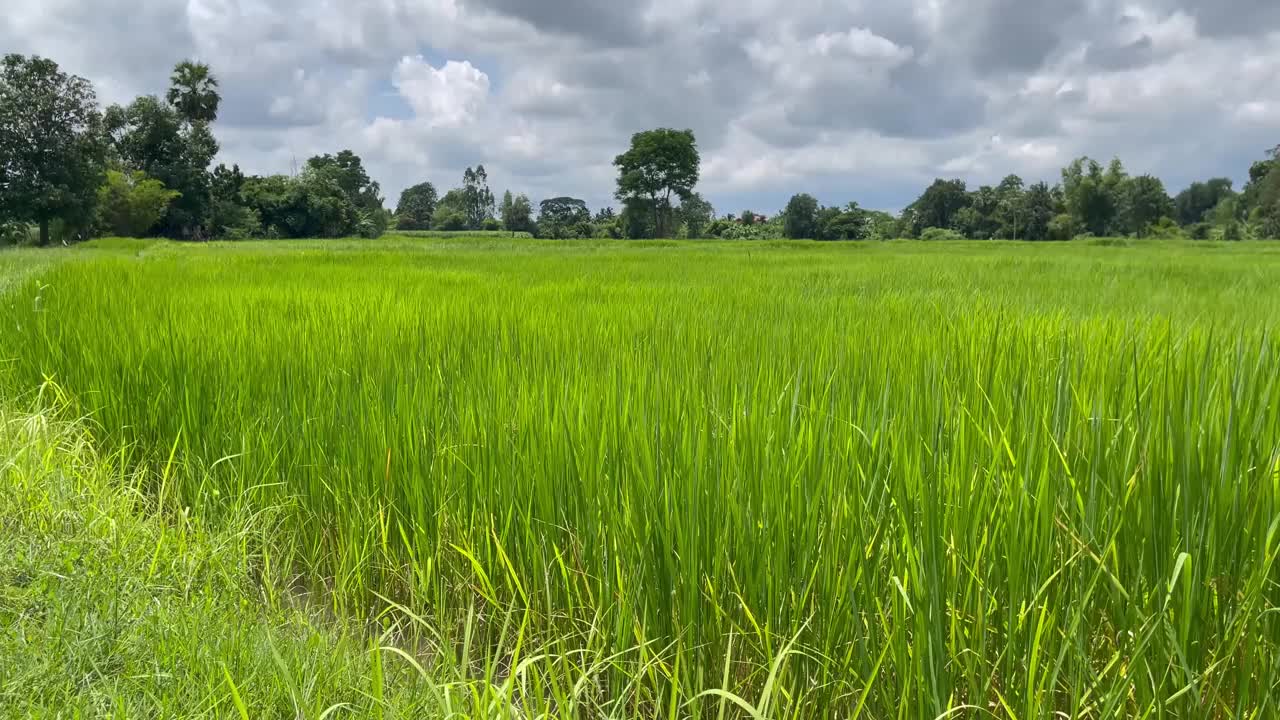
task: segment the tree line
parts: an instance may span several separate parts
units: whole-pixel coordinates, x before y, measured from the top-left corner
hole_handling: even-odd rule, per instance
[[[349,150],[314,156],[292,175],[244,175],[237,166],[212,165],[220,147],[213,132],[221,102],[218,82],[207,65],[185,60],[174,67],[167,90],[100,110],[92,85],[44,58],[9,54],[0,63],[0,242],[68,242],[98,235],[159,236],[190,240],[223,239],[378,236],[391,227],[401,231],[504,231],[553,238],[687,238],[856,240],[888,238],[1062,240],[1083,236],[1149,236],[1236,239],[1280,237],[1280,146],[1252,165],[1246,185],[1238,192],[1227,177],[1198,182],[1171,197],[1158,177],[1128,174],[1118,158],[1104,166],[1085,156],[1064,167],[1058,184],[1026,183],[1014,174],[997,184],[970,190],[962,179],[937,179],[899,215],[862,208],[855,202],[825,207],[810,194],[797,194],[772,218],[749,210],[721,216],[698,191],[700,157],[693,131],[662,128],[634,134],[628,149],[616,157],[618,210],[606,206],[593,214],[585,201],[564,195],[543,200],[535,207],[527,195],[506,191],[498,202],[483,165],[464,170],[461,185],[440,195],[433,183],[423,182],[404,190],[393,213],[385,208],[380,185],[369,177],[359,156]]]

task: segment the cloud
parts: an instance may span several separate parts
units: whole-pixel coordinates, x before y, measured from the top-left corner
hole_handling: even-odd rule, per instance
[[[622,4],[580,0],[378,0],[366,3],[245,0],[50,0],[15,4],[0,20],[0,47],[49,56],[94,82],[104,103],[164,91],[170,66],[189,56],[211,63],[225,97],[217,127],[225,159],[253,172],[286,172],[313,153],[356,150],[393,201],[401,188],[428,179],[444,189],[459,184],[463,168],[483,162],[494,186],[540,197],[572,194],[596,206],[612,201],[613,160],[636,131],[660,126],[694,129],[704,158],[703,189],[718,206],[774,211],[795,191],[813,192],[825,201],[901,208],[934,176],[962,175],[972,183],[996,182],[1007,172],[1053,181],[1061,165],[1075,155],[1122,156],[1133,171],[1159,174],[1172,186],[1217,174],[1243,179],[1249,162],[1280,139],[1280,5],[1270,0],[907,0],[896,4],[861,0],[639,0]]]

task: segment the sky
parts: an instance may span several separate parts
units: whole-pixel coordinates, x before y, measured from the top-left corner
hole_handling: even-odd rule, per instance
[[[164,92],[173,63],[190,58],[211,64],[224,99],[215,131],[223,147],[219,160],[256,174],[289,173],[309,156],[348,148],[359,154],[393,206],[403,188],[427,179],[443,191],[460,185],[464,167],[485,164],[495,194],[510,189],[534,199],[571,194],[596,207],[613,202],[614,157],[625,150],[632,133],[656,127],[692,128],[702,156],[700,190],[720,212],[775,212],[796,192],[809,192],[824,202],[898,211],[936,177],[963,178],[972,186],[997,183],[1007,173],[1055,182],[1062,166],[1078,155],[1122,158],[1131,174],[1157,174],[1173,194],[1194,180],[1226,175],[1242,186],[1250,164],[1280,142],[1280,1],[1257,0],[555,0],[0,0],[0,50],[43,55],[94,82],[102,105]]]

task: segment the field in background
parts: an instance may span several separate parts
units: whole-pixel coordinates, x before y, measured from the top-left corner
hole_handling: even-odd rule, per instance
[[[252,553],[254,577],[338,616],[413,618],[389,643],[420,659],[443,647],[475,649],[530,707],[619,715],[732,716],[795,717],[934,717],[968,704],[1000,717],[1260,717],[1274,714],[1280,670],[1280,537],[1279,248],[1258,244],[1047,245],[1002,243],[650,243],[389,239],[374,241],[184,245],[113,241],[74,251],[12,285],[0,309],[0,383],[14,396],[51,380],[94,425],[95,441],[126,465],[151,467],[150,495],[213,525],[271,507],[272,526]],[[588,672],[568,661],[582,649],[601,661]]]

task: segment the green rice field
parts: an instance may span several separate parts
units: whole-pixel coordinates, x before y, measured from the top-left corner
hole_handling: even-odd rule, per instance
[[[708,243],[390,237],[382,240],[188,244],[111,240],[39,255],[0,254],[0,394],[17,402],[54,404],[162,516],[222,529],[249,519],[256,531],[230,535],[258,604],[311,611],[316,622],[354,623],[368,633],[378,680],[356,691],[325,688],[306,704],[281,663],[223,666],[207,693],[228,698],[210,717],[329,717],[680,718],[1274,718],[1280,707],[1280,246],[1263,243]]]

